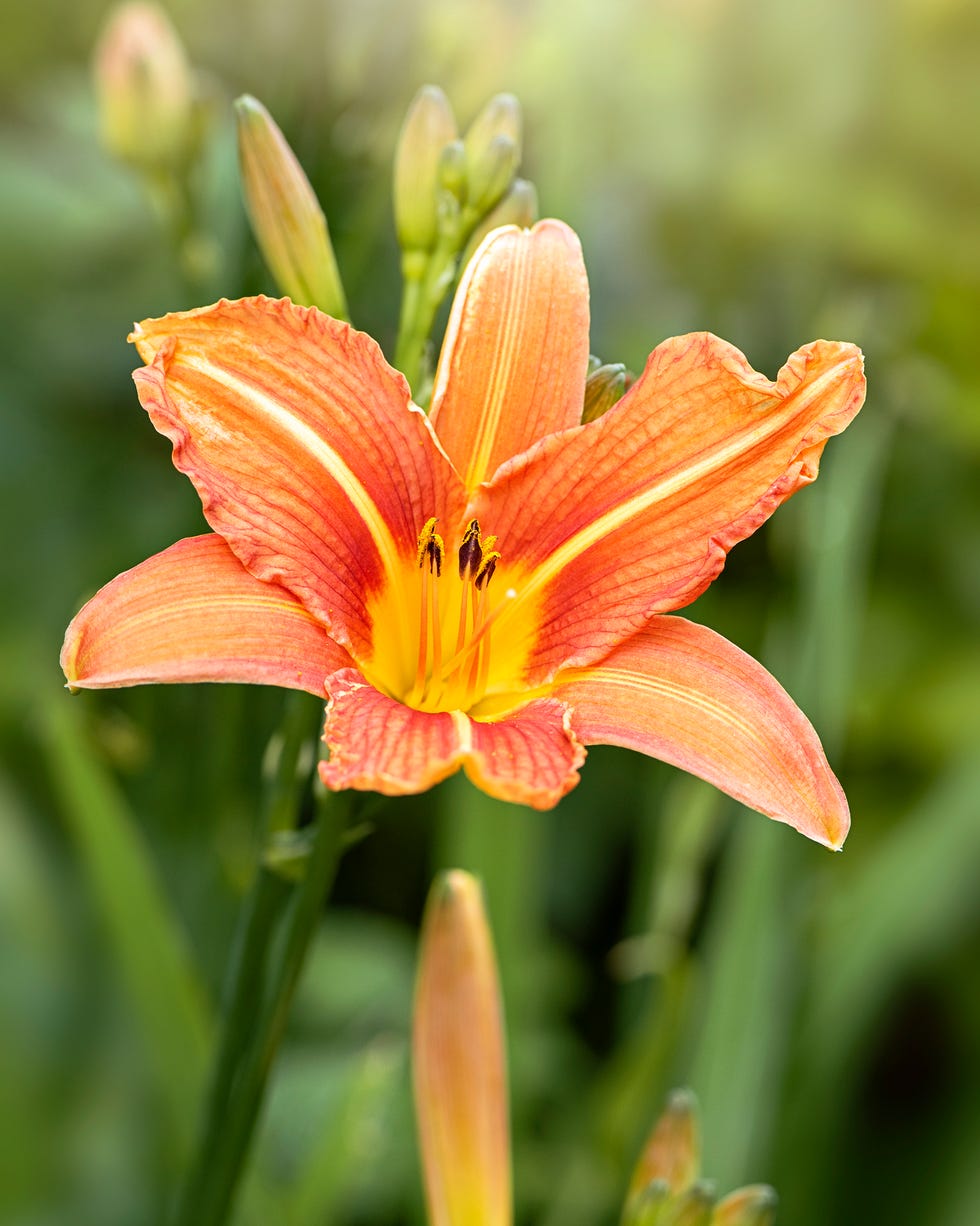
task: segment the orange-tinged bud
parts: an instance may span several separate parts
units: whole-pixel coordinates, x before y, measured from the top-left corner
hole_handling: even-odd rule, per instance
[[[654,1180],[663,1180],[674,1194],[683,1191],[697,1178],[700,1162],[700,1144],[695,1099],[688,1091],[675,1091],[670,1097],[666,1108],[651,1132],[631,1178],[627,1200],[629,1201]]]
[[[438,197],[441,184],[440,167],[443,149],[457,138],[456,122],[451,106],[442,90],[435,86],[427,85],[418,92],[410,106],[400,132],[395,156],[394,177],[394,207],[397,235],[404,251],[431,250],[437,238]]]
[[[712,1226],[772,1226],[775,1220],[778,1198],[774,1190],[767,1185],[752,1185],[737,1190],[725,1197],[718,1203],[710,1220]]]
[[[508,1102],[501,1001],[494,953],[479,884],[465,872],[451,871],[438,879],[431,890],[423,924],[413,1026],[413,1066],[415,1101],[430,1226],[509,1226],[512,1217],[509,1149]]]
[[[184,49],[167,15],[153,3],[135,2],[122,5],[112,11],[97,42],[94,60],[94,73],[103,143],[113,154],[126,161],[148,169],[176,169],[188,156],[196,130],[193,120],[194,92],[192,74]]]
[[[267,264],[282,292],[300,305],[314,305],[335,318],[347,319],[347,305],[324,214],[303,170],[283,134],[263,105],[247,94],[234,102],[238,125],[239,160],[245,200],[253,232]]]

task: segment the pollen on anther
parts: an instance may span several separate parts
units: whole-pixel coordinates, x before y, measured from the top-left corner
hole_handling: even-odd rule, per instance
[[[417,560],[419,569],[423,569],[427,561],[429,566],[429,571],[439,577],[441,573],[444,556],[444,543],[442,537],[435,531],[436,517],[431,517],[426,522],[418,538],[418,547]]]
[[[458,553],[459,571],[460,580],[474,579],[480,568],[483,557],[483,549],[478,520],[474,519],[470,520],[464,533]]]
[[[488,584],[495,570],[496,564],[500,557],[500,553],[496,551],[485,552],[483,559],[482,564],[476,576],[475,583],[477,590],[482,590],[485,585]]]

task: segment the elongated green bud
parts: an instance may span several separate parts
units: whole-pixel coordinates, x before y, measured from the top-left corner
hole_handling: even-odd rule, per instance
[[[490,143],[483,158],[469,170],[467,202],[473,210],[482,215],[492,209],[506,193],[519,166],[520,156],[518,148],[510,137],[498,134]]]
[[[467,169],[467,206],[477,217],[481,217],[491,210],[507,191],[519,167],[522,153],[522,118],[519,102],[513,94],[500,94],[492,97],[470,126],[464,138]]]
[[[675,1197],[665,1209],[658,1222],[658,1226],[710,1226],[715,1202],[715,1193],[712,1185],[706,1181],[699,1181]]]
[[[451,106],[442,90],[435,86],[426,85],[417,93],[407,112],[398,140],[394,170],[394,207],[396,228],[400,244],[405,251],[431,250],[436,241],[438,230],[438,196],[442,183],[441,164],[445,147],[458,138],[457,127]]]
[[[505,137],[511,142],[519,164],[522,151],[522,116],[519,102],[513,94],[503,93],[491,98],[469,126],[464,139],[471,183],[480,166],[486,158],[495,139]]]
[[[663,1179],[655,1179],[633,1195],[626,1206],[622,1218],[622,1226],[660,1226],[664,1212],[672,1197],[669,1185]]]
[[[326,219],[305,173],[275,122],[261,103],[247,94],[236,101],[239,156],[244,197],[254,234],[264,258],[281,291],[300,305],[313,305],[338,319],[348,319],[347,305],[328,230]]]

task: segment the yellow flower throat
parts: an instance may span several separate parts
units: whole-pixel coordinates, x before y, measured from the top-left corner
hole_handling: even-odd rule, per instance
[[[501,559],[494,536],[483,536],[477,519],[471,519],[462,534],[454,566],[447,558],[444,540],[436,530],[436,518],[429,518],[418,535],[413,578],[399,584],[398,601],[392,601],[391,593],[374,607],[374,652],[364,674],[375,686],[404,703],[422,711],[472,711],[492,693],[494,710],[521,689],[524,653],[520,644],[493,644],[493,631],[500,614],[513,603],[516,593],[510,586],[490,585]]]
[[[439,603],[440,584],[445,560],[444,540],[435,530],[437,519],[429,518],[418,537],[417,561],[420,578],[420,603],[418,655],[414,685],[403,701],[422,710],[467,710],[486,693],[489,674],[491,651],[491,618],[489,614],[489,586],[500,557],[494,536],[482,537],[478,521],[473,518],[467,525],[458,551],[459,605],[455,644],[449,656],[445,658],[443,621]]]

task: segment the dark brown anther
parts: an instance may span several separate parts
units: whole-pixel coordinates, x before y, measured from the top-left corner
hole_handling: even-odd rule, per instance
[[[458,553],[459,567],[459,576],[461,580],[473,579],[479,571],[483,557],[483,551],[481,543],[479,523],[476,519],[472,519],[466,527]]]
[[[477,590],[482,590],[485,585],[488,584],[493,575],[497,561],[499,560],[500,554],[496,550],[485,553],[482,564],[476,576],[475,583]]]

